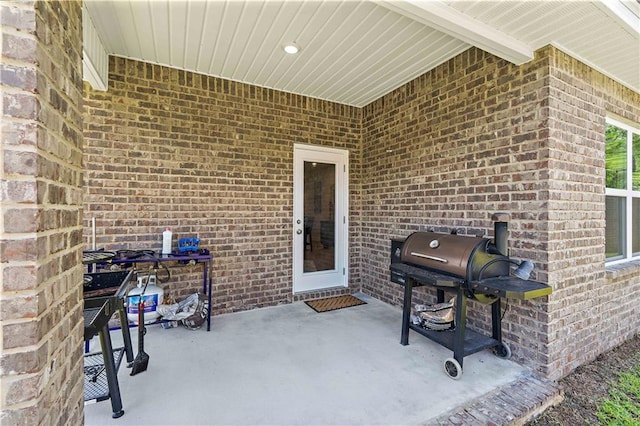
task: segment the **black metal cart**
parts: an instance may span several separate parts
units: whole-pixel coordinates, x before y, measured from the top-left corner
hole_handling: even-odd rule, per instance
[[[468,286],[464,279],[453,277],[402,263],[393,263],[390,267],[393,282],[403,285],[404,289],[401,340],[401,345],[408,345],[410,329],[453,351],[453,357],[446,359],[444,365],[445,371],[452,379],[459,379],[462,374],[464,357],[492,347],[494,354],[502,358],[508,358],[512,355],[510,348],[502,339],[501,312],[501,298],[529,299],[546,295],[551,293],[551,287],[541,283],[507,276],[490,278],[479,281],[471,281]],[[418,325],[411,324],[410,317],[412,305],[413,287],[432,286],[437,289],[437,303],[443,303],[445,292],[452,292],[456,293],[455,326],[453,330],[437,331],[426,329]],[[492,328],[490,336],[466,328],[466,307],[468,296],[468,287],[481,294],[491,295],[496,298],[491,303]]]

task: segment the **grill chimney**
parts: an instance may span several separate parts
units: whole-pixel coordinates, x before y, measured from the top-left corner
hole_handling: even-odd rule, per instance
[[[508,256],[508,223],[510,219],[510,215],[507,213],[494,213],[491,218],[494,223],[494,247],[496,251],[500,254],[504,256]]]

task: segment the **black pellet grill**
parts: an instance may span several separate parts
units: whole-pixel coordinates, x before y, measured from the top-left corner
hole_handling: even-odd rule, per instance
[[[444,363],[445,372],[452,378],[457,379],[462,375],[464,357],[491,347],[497,356],[508,359],[511,355],[510,347],[502,340],[501,317],[501,298],[530,299],[545,296],[552,292],[551,286],[510,275],[511,266],[521,264],[508,256],[507,243],[509,214],[497,213],[492,216],[494,224],[494,239],[432,232],[417,232],[410,235],[404,240],[392,240],[390,273],[391,281],[404,286],[404,293],[401,344],[408,345],[409,329],[413,330],[453,351],[453,358],[446,359]],[[410,322],[413,287],[430,286],[437,288],[437,303],[444,302],[445,292],[455,292],[455,326],[452,330],[438,331],[426,329]],[[466,328],[466,302],[468,298],[491,305],[492,326],[491,337]]]

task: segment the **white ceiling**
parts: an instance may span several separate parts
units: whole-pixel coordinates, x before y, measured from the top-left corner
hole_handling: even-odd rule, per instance
[[[529,61],[537,48],[552,44],[640,93],[640,4],[634,0],[570,1],[525,1],[351,0],[342,1],[294,0],[85,0],[85,6],[107,54],[135,59],[360,107],[369,103],[474,45],[517,64]],[[281,48],[286,42],[294,42],[302,48],[297,55],[286,55]]]

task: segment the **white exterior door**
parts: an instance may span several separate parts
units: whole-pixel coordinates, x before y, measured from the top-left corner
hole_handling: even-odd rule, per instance
[[[348,283],[348,151],[344,150],[306,145],[294,144],[293,231],[293,293],[319,290],[335,287],[347,287]]]

